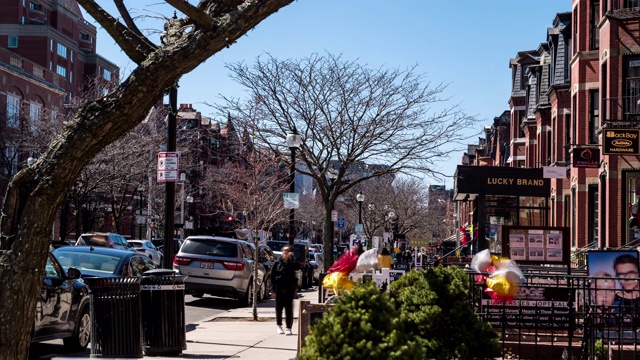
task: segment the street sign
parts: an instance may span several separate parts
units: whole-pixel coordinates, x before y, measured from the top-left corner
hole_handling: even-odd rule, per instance
[[[337,225],[338,229],[344,229],[345,227],[345,219],[344,217],[341,217],[337,218]]]
[[[355,224],[355,228],[356,234],[362,234],[363,232],[363,224]]]
[[[332,222],[336,222],[338,219],[338,211],[336,210],[332,210],[331,215],[331,220]]]
[[[284,204],[284,208],[287,209],[298,209],[300,204],[299,199],[299,194],[297,193],[285,193],[283,194]]]
[[[179,162],[179,152],[158,152],[157,179],[158,182],[176,182],[178,178]]]

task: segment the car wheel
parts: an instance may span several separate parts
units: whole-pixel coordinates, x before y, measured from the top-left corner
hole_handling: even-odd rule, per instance
[[[74,335],[71,337],[63,339],[63,343],[66,349],[72,352],[79,352],[85,350],[90,342],[91,320],[89,312],[89,307],[85,306],[77,322],[76,327],[74,331]]]
[[[195,298],[202,298],[204,295],[204,293],[200,292],[196,292],[189,294]]]
[[[252,301],[253,297],[252,292],[253,294],[253,279],[249,279],[249,284],[246,292],[244,296],[240,299],[240,304],[238,304],[242,307],[251,307],[252,305]]]

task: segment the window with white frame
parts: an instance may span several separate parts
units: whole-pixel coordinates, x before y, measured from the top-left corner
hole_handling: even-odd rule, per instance
[[[42,106],[40,104],[36,103],[31,103],[30,106],[30,128],[33,133],[39,129],[39,123],[41,115],[42,110]]]
[[[73,73],[71,70],[69,73],[69,82],[73,83]]]
[[[6,160],[5,165],[3,168],[3,173],[8,176],[11,176],[17,173],[18,169],[18,161],[17,156],[18,154],[16,148],[12,146],[7,146],[5,149],[5,158]]]
[[[105,69],[104,68],[103,76],[105,80],[110,81],[111,81],[111,72],[109,70]]]
[[[66,59],[67,57],[67,50],[66,46],[62,45],[63,44],[58,43],[57,48],[57,54],[62,57]]]
[[[7,95],[7,106],[6,110],[7,116],[6,122],[7,127],[18,128],[19,124],[20,108],[20,98],[12,95]]]

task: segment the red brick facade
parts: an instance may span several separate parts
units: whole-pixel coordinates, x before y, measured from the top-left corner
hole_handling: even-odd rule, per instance
[[[462,164],[505,166],[533,168],[547,166],[566,168],[568,176],[564,179],[551,179],[551,195],[546,201],[546,214],[533,223],[520,213],[518,218],[522,225],[566,226],[571,229],[571,248],[590,247],[620,247],[640,237],[640,233],[628,225],[637,214],[637,205],[640,201],[640,156],[601,155],[599,165],[593,168],[576,167],[573,161],[583,154],[601,152],[604,134],[611,128],[640,128],[640,38],[640,9],[625,1],[606,0],[567,0],[567,12],[557,14],[543,41],[536,50],[522,51],[508,63],[513,72],[511,96],[509,100],[510,110],[509,139],[499,140],[510,144],[508,154],[497,151],[490,153],[494,161],[478,160],[483,156],[464,157],[471,160]],[[470,202],[462,204],[468,211],[462,211],[462,222],[473,221],[471,210],[476,205]],[[484,131],[487,135],[486,143],[494,142],[499,133]]]

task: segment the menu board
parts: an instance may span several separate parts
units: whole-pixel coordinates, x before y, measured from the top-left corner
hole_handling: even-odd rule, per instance
[[[505,226],[503,233],[503,255],[521,263],[542,264],[568,264],[570,252],[568,238],[569,232],[567,228]]]

